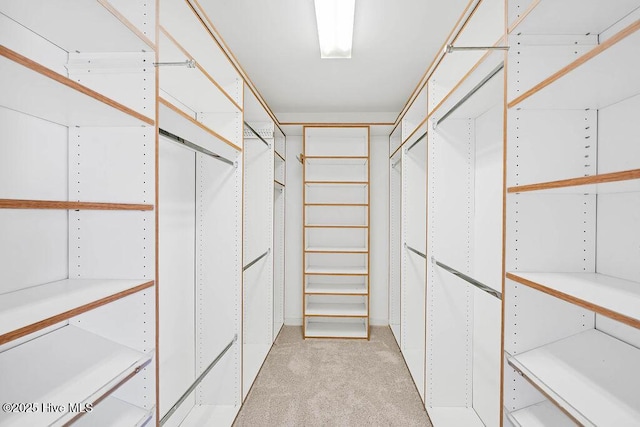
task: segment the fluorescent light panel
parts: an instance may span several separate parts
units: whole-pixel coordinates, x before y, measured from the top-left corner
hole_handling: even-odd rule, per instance
[[[321,54],[321,58],[351,58],[355,5],[355,0],[314,0],[315,4],[316,17],[318,32]]]

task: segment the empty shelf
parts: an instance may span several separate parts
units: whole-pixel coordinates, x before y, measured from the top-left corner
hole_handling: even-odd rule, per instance
[[[336,294],[348,294],[367,295],[367,288],[365,283],[357,284],[347,284],[325,283],[309,283],[306,287],[306,294],[325,294],[329,295]]]
[[[549,294],[626,323],[640,329],[640,283],[634,282],[596,273],[535,273],[513,272],[507,274],[507,278]]]
[[[3,94],[1,103],[5,107],[66,126],[130,126],[153,125],[155,121],[143,115],[47,68],[0,45],[0,90]]]
[[[151,361],[152,356],[144,354],[73,326],[66,326],[59,329],[0,353],[0,376],[4,384],[11,384],[11,387],[0,387],[0,402],[31,402],[58,405],[62,405],[64,412],[42,411],[26,414],[0,412],[0,425],[7,423],[13,426],[61,425],[75,417],[77,413],[69,412],[68,403],[94,403],[132,376]]]
[[[314,267],[312,266],[305,269],[305,274],[316,275],[367,275],[368,271],[366,267]]]
[[[107,10],[111,7],[106,0],[85,1],[51,0],[32,0],[27,2],[23,0],[4,0],[0,6],[0,12],[6,15],[48,40],[69,52],[130,52],[149,51],[153,50],[153,43],[140,33],[136,35],[133,25],[115,10]],[[59,24],[64,20],[64,25]]]
[[[573,62],[509,102],[509,108],[562,110],[591,108],[600,109],[627,98],[631,94],[640,92],[640,79],[637,79],[637,71],[640,65],[640,20],[636,22],[588,52]]]
[[[184,427],[219,426],[231,426],[241,406],[225,405],[195,405],[184,420],[180,425]]]
[[[365,303],[307,303],[305,314],[307,316],[334,316],[357,317],[362,317],[367,316],[367,311]]]
[[[640,382],[640,367],[637,362],[640,358],[640,350],[599,331],[592,329],[547,345],[508,358],[509,364],[513,367],[573,418],[583,425],[635,425],[640,417],[640,395],[637,391],[637,386]]]
[[[550,194],[599,194],[633,192],[640,191],[640,169],[624,171],[554,181],[515,186],[507,188],[509,193],[537,192],[542,192]]]
[[[439,427],[456,427],[460,426],[471,427],[484,427],[484,425],[476,413],[472,408],[458,407],[427,407],[427,412],[434,426]]]
[[[153,286],[154,281],[136,280],[107,280],[85,279],[68,279],[28,288],[0,295],[0,344],[7,342],[77,315],[131,294]]]
[[[562,412],[559,408],[549,401],[544,401],[510,413],[505,411],[505,415],[515,427],[545,427],[549,426],[558,427],[574,427],[577,425],[573,421]]]
[[[368,249],[364,247],[307,247],[304,252],[311,253],[355,253],[364,254],[368,253]]]
[[[144,409],[118,399],[113,397],[108,397],[92,408],[92,411],[72,424],[75,427],[103,427],[122,426],[141,427],[147,424],[151,420],[155,407],[150,409]]]
[[[367,330],[365,321],[357,322],[326,322],[309,320],[306,325],[305,332],[305,337],[318,338],[367,338]]]

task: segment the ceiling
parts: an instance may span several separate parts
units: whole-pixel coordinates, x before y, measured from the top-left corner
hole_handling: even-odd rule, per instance
[[[356,0],[352,59],[320,59],[313,0],[199,0],[216,28],[264,99],[281,123],[322,122],[348,122],[393,123],[438,51],[469,0]]]

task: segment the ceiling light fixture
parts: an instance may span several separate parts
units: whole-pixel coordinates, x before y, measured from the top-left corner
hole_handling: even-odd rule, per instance
[[[318,33],[321,53],[321,58],[325,59],[330,58],[351,58],[355,5],[355,0],[314,0]]]

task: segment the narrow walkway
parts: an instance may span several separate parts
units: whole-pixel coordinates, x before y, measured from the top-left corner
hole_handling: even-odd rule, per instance
[[[234,424],[235,427],[256,427],[347,426],[351,427],[370,426],[431,426],[426,413],[389,327],[371,327],[371,341],[357,340],[329,340],[317,339],[303,340],[301,327],[285,326],[279,336],[267,359]]]

